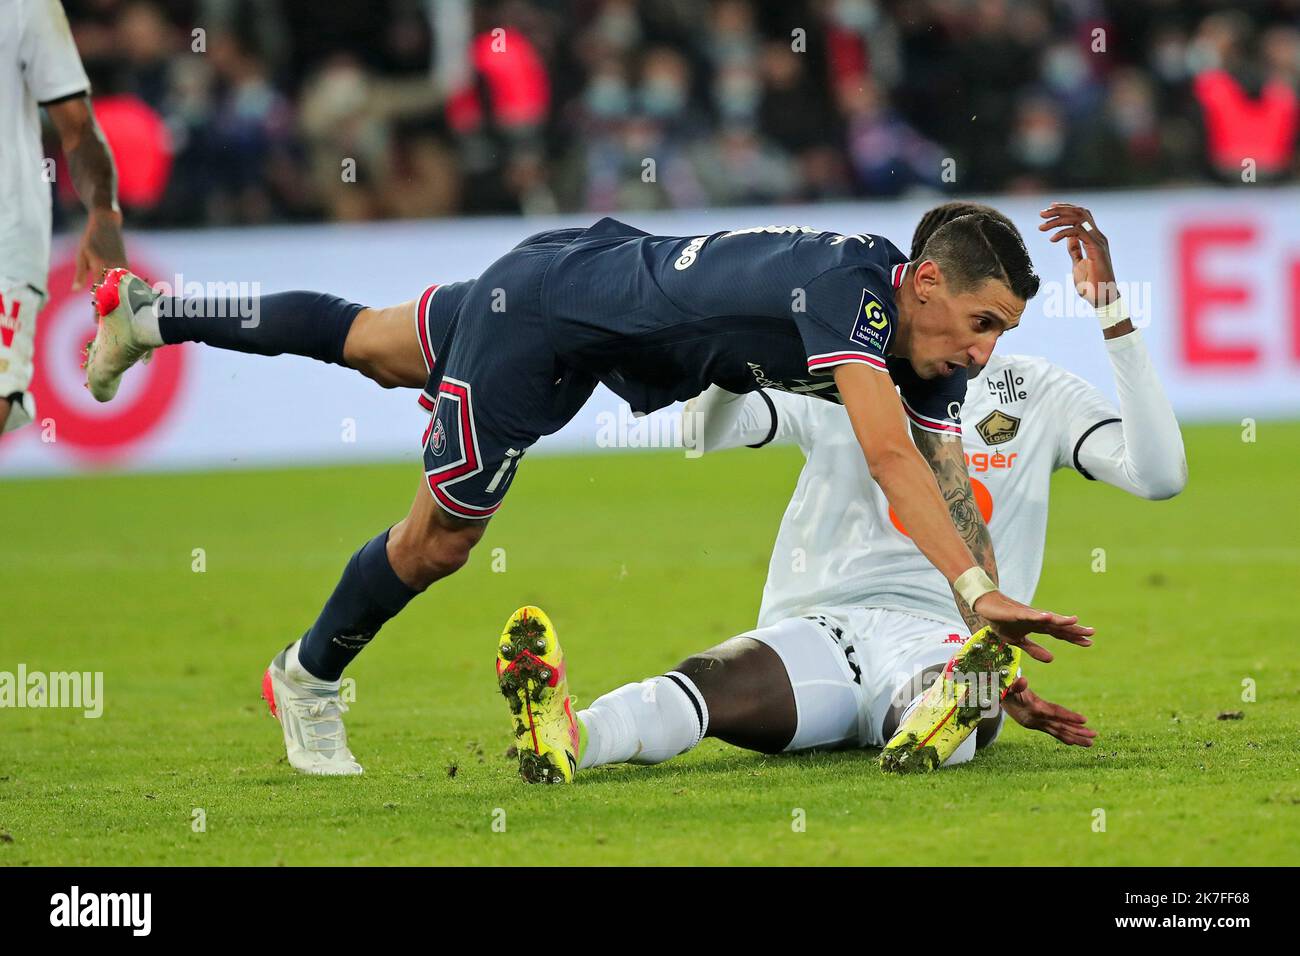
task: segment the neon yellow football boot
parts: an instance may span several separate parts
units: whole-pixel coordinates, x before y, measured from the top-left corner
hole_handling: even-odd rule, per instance
[[[510,706],[521,778],[530,783],[570,783],[576,774],[580,751],[580,728],[574,716],[568,691],[564,658],[554,627],[545,613],[533,605],[518,609],[508,620],[499,640],[496,667],[499,686]]]
[[[993,635],[990,627],[985,627],[971,636],[952,658],[884,748],[880,757],[880,768],[887,773],[928,772],[941,766],[976,728],[983,718],[991,715],[1016,678],[1020,662],[1020,648],[1002,643]]]

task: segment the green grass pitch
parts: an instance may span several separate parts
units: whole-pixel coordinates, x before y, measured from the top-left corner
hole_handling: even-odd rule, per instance
[[[1300,424],[1263,423],[1253,444],[1232,424],[1186,429],[1192,482],[1180,499],[1151,504],[1064,473],[1057,475],[1040,604],[1079,613],[1100,632],[1092,650],[1056,646],[1057,662],[1027,667],[1036,690],[1085,713],[1102,736],[1090,752],[1014,727],[970,765],[918,778],[883,778],[869,750],[767,758],[708,741],[684,758],[653,768],[619,766],[585,773],[572,788],[525,786],[506,757],[509,720],[493,679],[494,642],[508,614],[525,602],[547,608],[567,646],[572,691],[581,703],[625,682],[662,672],[687,655],[752,626],[774,532],[801,462],[796,450],[734,451],[692,462],[667,451],[531,460],[468,567],[415,602],[357,661],[349,732],[364,778],[306,779],[287,768],[277,727],[259,700],[259,680],[269,657],[306,628],[352,549],[402,513],[417,488],[417,465],[0,483],[5,571],[0,588],[0,671],[103,671],[105,712],[96,720],[68,710],[0,709],[0,864],[1028,864],[1300,864],[1300,670],[1293,605],[1300,596],[1300,511],[1295,490]],[[1105,573],[1093,572],[1095,548],[1105,549]],[[201,547],[207,570],[192,569]]]

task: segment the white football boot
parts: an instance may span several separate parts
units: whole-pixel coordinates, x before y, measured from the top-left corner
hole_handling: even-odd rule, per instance
[[[116,396],[123,374],[138,361],[148,362],[154,348],[162,344],[156,333],[157,319],[151,312],[158,295],[145,280],[123,268],[113,268],[105,272],[100,282],[96,285],[92,296],[98,321],[97,335],[86,348],[86,385],[97,402],[108,402]]]
[[[262,684],[262,696],[281,725],[289,763],[300,772],[313,775],[359,775],[364,771],[348,748],[342,715],[347,709],[340,696],[339,682],[327,682],[314,678],[302,668],[297,659],[297,641],[277,654],[265,672]]]

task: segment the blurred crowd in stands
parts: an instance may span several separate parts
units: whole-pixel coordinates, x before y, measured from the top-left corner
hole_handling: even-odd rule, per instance
[[[134,224],[170,226],[564,211],[602,212],[944,193],[1032,192],[1203,183],[1279,182],[1296,179],[1300,99],[1300,0],[1237,4],[1183,0],[390,0],[65,0],[73,31],[94,87],[96,111],[119,160],[122,197]]]

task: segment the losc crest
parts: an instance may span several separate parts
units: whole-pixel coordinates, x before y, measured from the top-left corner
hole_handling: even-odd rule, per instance
[[[1010,415],[999,409],[992,412],[979,422],[975,427],[987,445],[998,445],[1012,440],[1017,434],[1020,423],[1020,419]]]

